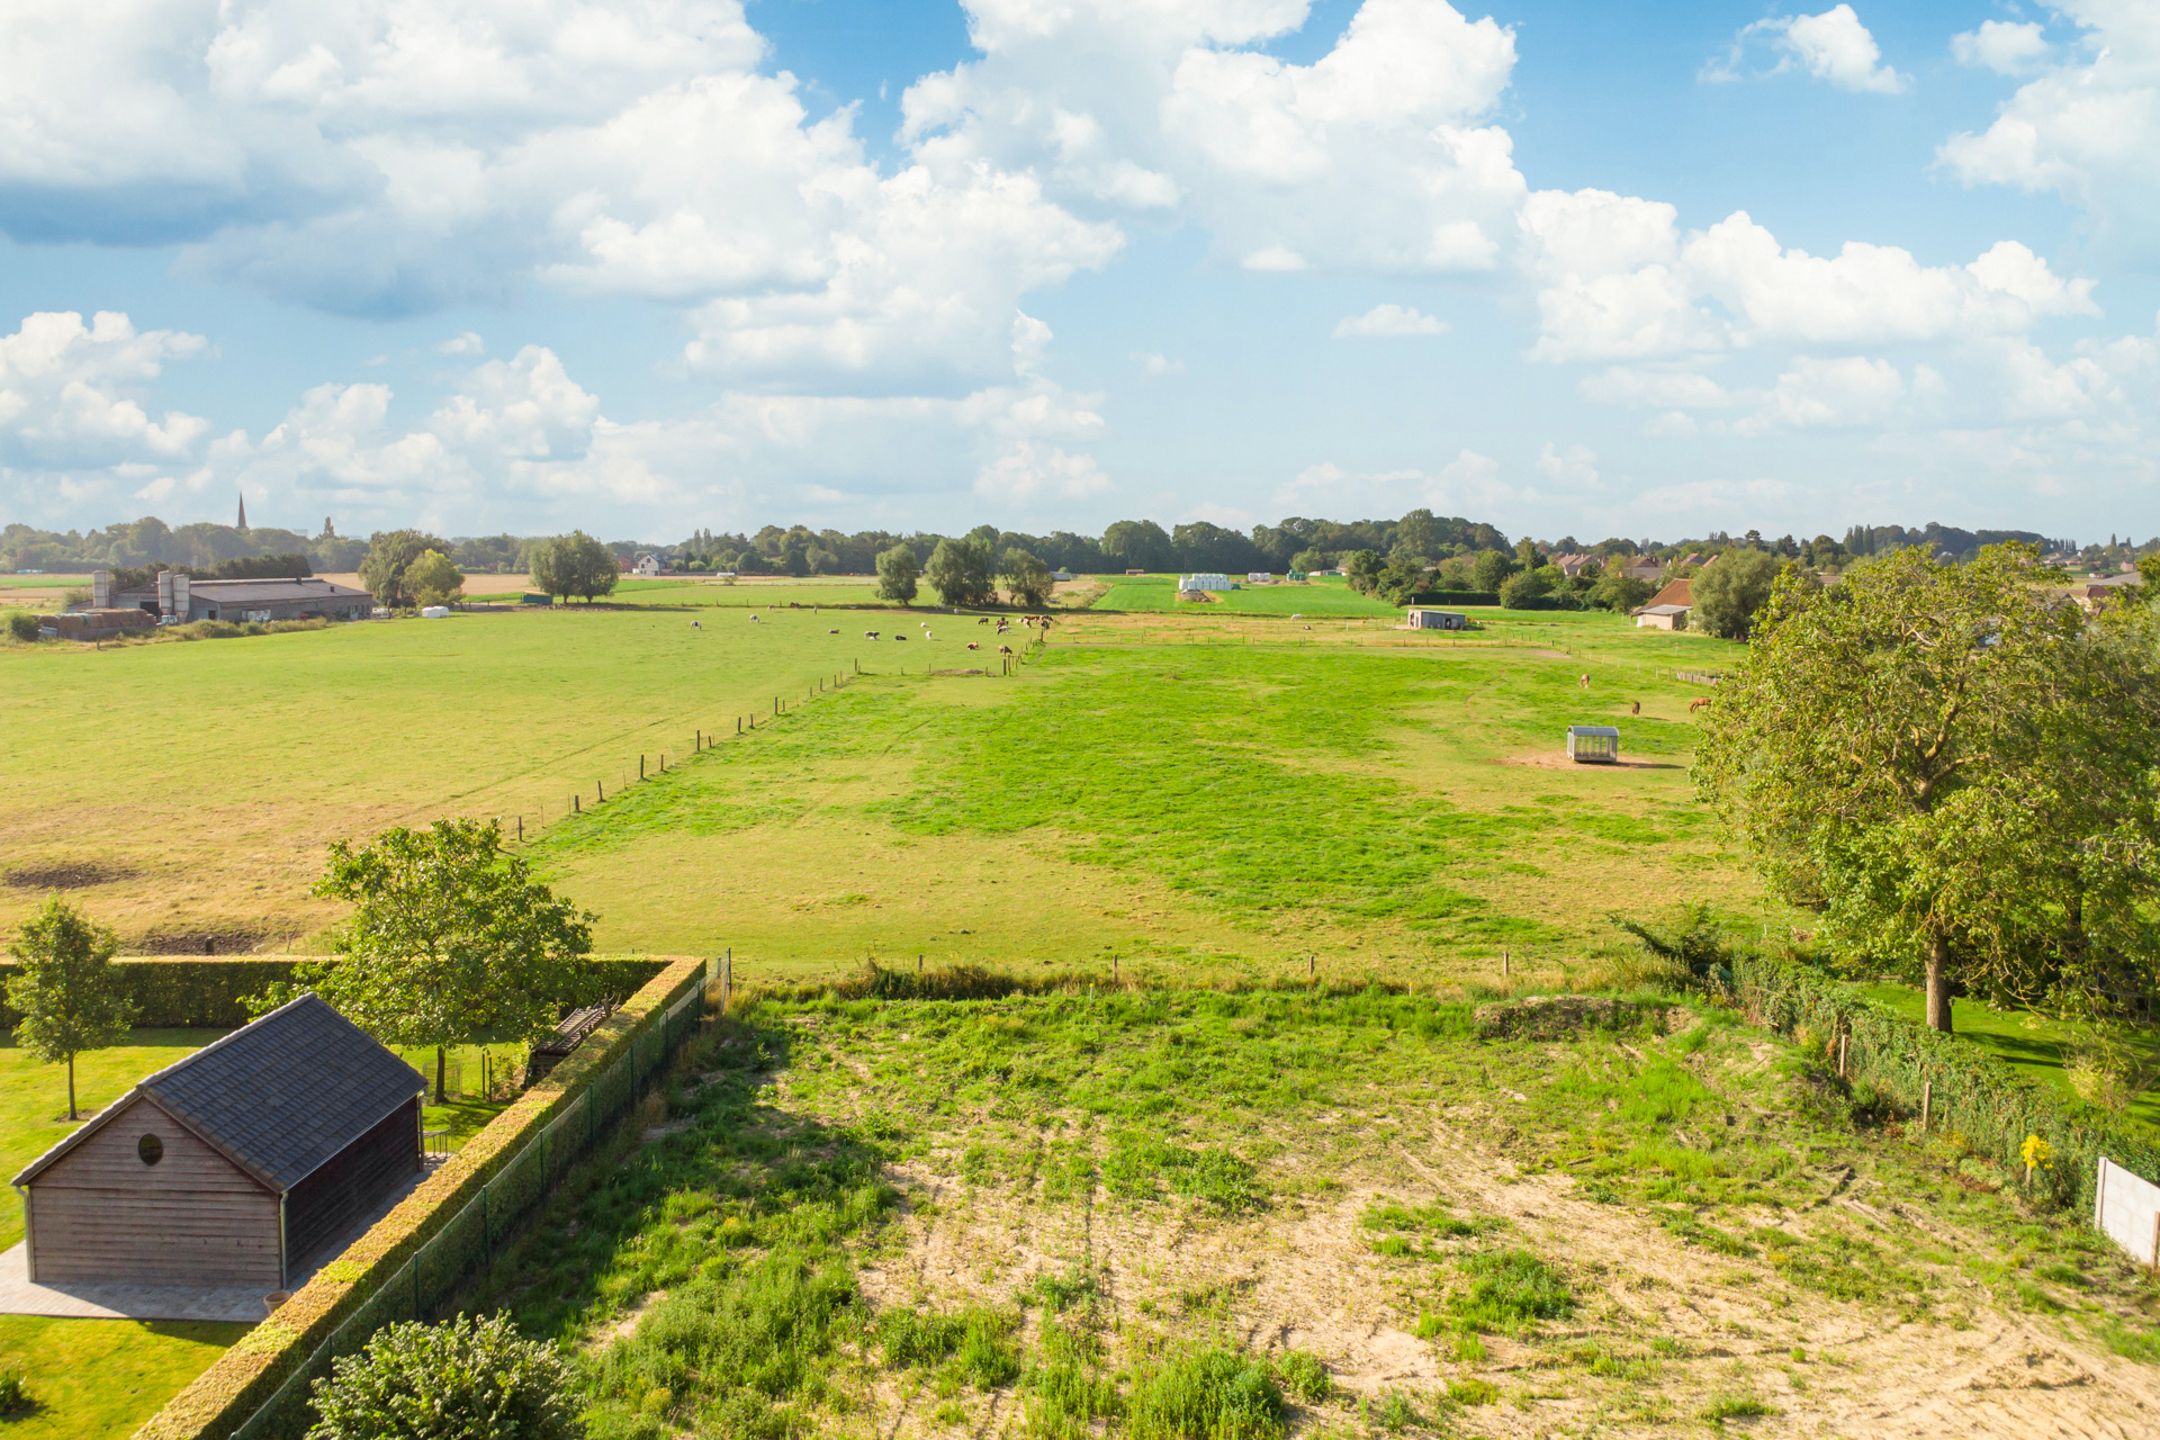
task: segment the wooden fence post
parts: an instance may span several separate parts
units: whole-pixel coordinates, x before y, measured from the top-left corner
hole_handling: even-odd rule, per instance
[[[638,772],[640,781],[646,779],[646,770],[645,757],[641,751],[639,762]]]
[[[724,954],[722,969],[722,1010],[725,1014],[731,1006],[732,984],[732,948],[728,947]]]
[[[1847,1077],[1848,1073],[1847,1059],[1848,1055],[1849,1031],[1841,1033],[1839,1037],[1838,1060],[1838,1073],[1841,1079]]]
[[[524,840],[524,827],[521,813],[517,818],[517,838],[521,844]]]
[[[573,813],[581,813],[580,797],[574,793],[573,796]]]
[[[1926,1079],[1923,1084],[1923,1103],[1921,1119],[1921,1130],[1924,1135],[1930,1128],[1932,1101],[1932,1079]]]
[[[596,781],[596,788],[597,802],[604,802],[604,782]]]

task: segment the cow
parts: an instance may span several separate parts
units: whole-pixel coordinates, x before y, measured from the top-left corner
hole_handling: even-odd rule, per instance
[[[1590,678],[1587,673],[1581,673],[1578,678],[1578,682],[1579,688],[1586,690],[1590,688],[1591,683]]]
[[[866,630],[863,637],[868,640],[876,640],[880,638],[880,632],[876,630]]]
[[[750,623],[760,623],[761,617],[753,612],[749,617]]]
[[[828,629],[828,634],[831,635],[836,636],[840,634],[840,630],[836,627]]]
[[[1015,653],[1010,646],[1002,644],[999,648],[998,653],[1003,656],[1011,656]]]
[[[691,627],[695,630],[701,629],[701,624],[698,618],[694,618],[691,622]]]
[[[1639,716],[1641,712],[1641,705],[1639,701],[1631,702],[1631,715]]]
[[[980,642],[968,642],[965,648],[969,651],[976,651],[980,649]]]
[[[982,616],[977,619],[976,623],[979,625],[986,625],[991,623],[991,617],[987,616]]]
[[[895,633],[897,634],[893,637],[896,642],[905,642],[908,637],[903,633]]]

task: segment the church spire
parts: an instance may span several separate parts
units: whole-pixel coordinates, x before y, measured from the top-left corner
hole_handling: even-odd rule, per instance
[[[244,492],[239,495],[236,528],[242,531],[249,529],[246,514]]]

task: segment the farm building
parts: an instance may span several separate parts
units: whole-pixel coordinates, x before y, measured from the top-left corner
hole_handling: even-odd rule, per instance
[[[374,611],[374,598],[369,592],[311,576],[229,580],[196,580],[183,572],[159,571],[154,586],[135,590],[115,590],[111,571],[98,571],[93,576],[93,607],[127,607],[179,621],[219,620],[237,622],[319,618],[341,620],[366,618]]]
[[[1684,630],[1692,607],[1691,581],[1685,577],[1668,582],[1643,605],[1630,612],[1639,628],[1655,628],[1669,630]]]
[[[304,995],[145,1079],[17,1175],[13,1182],[24,1199],[29,1278],[44,1285],[75,1281],[259,1284],[267,1291],[281,1289],[327,1246],[407,1184],[422,1166],[421,1076],[315,995]]]
[[[1568,757],[1577,763],[1615,763],[1619,756],[1619,732],[1614,726],[1569,726],[1566,740]]]
[[[1216,573],[1197,573],[1182,577],[1178,584],[1178,592],[1183,593],[1210,592],[1227,592],[1233,588],[1232,583],[1226,574]]]
[[[37,617],[41,628],[50,628],[58,637],[72,640],[93,641],[130,632],[148,631],[155,628],[155,619],[138,608],[127,607],[81,610]]]
[[[660,560],[650,552],[638,554],[629,568],[629,573],[641,577],[651,577],[660,575],[663,567]]]
[[[1408,628],[1425,630],[1462,631],[1469,629],[1467,616],[1460,612],[1420,607],[1410,607],[1407,611]]]

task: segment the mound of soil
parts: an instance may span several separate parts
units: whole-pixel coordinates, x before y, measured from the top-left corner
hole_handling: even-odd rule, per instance
[[[154,956],[217,955],[240,955],[260,949],[274,936],[267,927],[240,922],[226,922],[179,930],[160,929],[144,933],[134,947],[137,953]]]
[[[1647,1026],[1663,1033],[1683,1026],[1690,1012],[1602,997],[1562,995],[1534,997],[1482,1005],[1473,1014],[1480,1038],[1555,1040],[1568,1038],[1588,1030],[1630,1030]]]
[[[34,863],[13,868],[4,877],[8,885],[21,888],[61,890],[78,889],[130,878],[135,872],[129,867],[100,861],[84,860]]]

